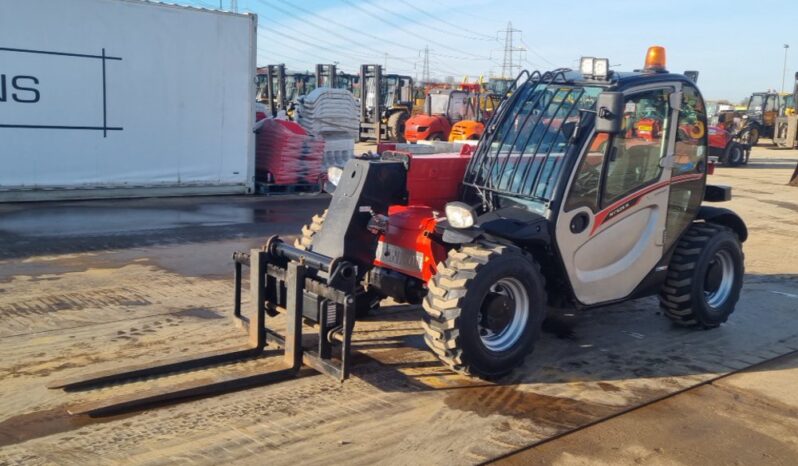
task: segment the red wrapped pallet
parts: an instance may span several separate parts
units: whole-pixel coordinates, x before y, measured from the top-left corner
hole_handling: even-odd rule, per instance
[[[281,185],[286,185],[308,183],[313,184],[317,183],[323,170],[324,139],[309,136],[302,127],[294,122],[279,120],[266,120],[263,124],[257,137],[256,152],[256,175],[259,180]]]

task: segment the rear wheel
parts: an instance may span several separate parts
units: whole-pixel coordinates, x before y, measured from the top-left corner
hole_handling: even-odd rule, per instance
[[[745,163],[745,151],[742,145],[734,142],[731,142],[726,149],[724,156],[724,159],[729,166],[737,166]]]
[[[434,133],[430,138],[431,141],[441,141],[443,140],[443,136],[442,133]]]
[[[408,116],[406,112],[402,111],[398,111],[391,114],[388,119],[387,124],[388,140],[402,143],[406,141],[404,135],[405,130],[405,126]]]
[[[729,228],[709,223],[697,223],[692,225],[680,240],[669,265],[668,275],[660,295],[660,302],[666,314],[671,320],[680,325],[713,328],[726,321],[734,309],[739,297],[742,285],[744,270],[744,257],[739,239]]]
[[[423,323],[426,343],[442,362],[456,372],[487,378],[502,376],[521,364],[538,339],[546,308],[544,280],[537,263],[519,249],[490,243],[467,244],[458,250],[451,251],[429,283],[429,292],[424,301],[425,314]]]

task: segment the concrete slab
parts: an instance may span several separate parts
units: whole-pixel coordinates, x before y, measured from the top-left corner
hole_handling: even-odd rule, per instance
[[[318,464],[322,463],[457,464],[480,463],[579,428],[722,375],[798,349],[798,268],[795,264],[798,198],[787,183],[798,153],[756,149],[749,168],[719,168],[715,181],[734,186],[736,197],[729,205],[744,216],[752,233],[745,247],[748,277],[738,309],[727,324],[711,332],[674,328],[659,312],[655,299],[645,299],[576,314],[561,312],[548,321],[543,338],[522,369],[495,384],[451,374],[424,347],[417,308],[387,306],[385,312],[358,323],[354,345],[359,352],[353,378],[343,384],[309,372],[297,380],[108,419],[70,418],[64,414],[64,406],[119,393],[132,393],[145,387],[197,379],[221,372],[250,372],[271,364],[272,357],[177,375],[165,380],[148,379],[91,392],[63,393],[43,388],[51,378],[231,346],[241,333],[225,316],[232,309],[231,250],[258,246],[269,234],[298,232],[300,224],[324,207],[323,199],[281,201],[234,197],[180,200],[94,201],[56,206],[77,210],[51,221],[62,210],[46,203],[37,207],[39,214],[12,206],[0,206],[0,318],[6,324],[0,333],[0,462],[11,464],[86,463],[164,464],[177,462],[218,463]],[[118,212],[132,213],[129,225]]]

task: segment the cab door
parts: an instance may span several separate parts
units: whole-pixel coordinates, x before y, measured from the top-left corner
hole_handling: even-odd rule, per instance
[[[775,94],[770,94],[772,95],[767,95],[763,110],[763,124],[766,128],[770,128],[774,126],[776,117],[778,116],[780,104],[780,96]],[[771,132],[766,131],[767,135]]]
[[[663,256],[663,240],[666,224],[675,131],[671,128],[678,114],[678,106],[670,103],[679,101],[681,85],[677,83],[666,86],[661,85],[636,88],[625,93],[623,130],[618,135],[593,134],[577,164],[566,191],[565,200],[561,205],[556,227],[556,241],[575,296],[582,304],[592,305],[624,298],[630,295]]]

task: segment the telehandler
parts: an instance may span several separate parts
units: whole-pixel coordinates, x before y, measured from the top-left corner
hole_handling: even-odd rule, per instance
[[[696,85],[683,75],[665,71],[665,49],[652,46],[640,72],[610,71],[608,59],[582,57],[578,71],[523,72],[495,113],[473,153],[415,156],[404,153],[385,153],[377,160],[351,159],[343,169],[330,169],[330,182],[336,185],[328,211],[315,217],[293,246],[274,236],[261,248],[234,255],[236,292],[234,314],[249,330],[250,344],[240,349],[51,382],[50,387],[74,390],[261,355],[267,343],[284,348],[284,369],[252,375],[230,376],[99,401],[69,409],[74,413],[101,415],[194,396],[203,396],[272,382],[294,376],[303,364],[343,380],[350,375],[352,335],[357,315],[377,310],[381,297],[423,305],[422,321],[428,348],[453,371],[490,380],[518,368],[540,338],[541,325],[550,306],[596,307],[657,294],[665,316],[676,324],[699,328],[716,328],[730,318],[740,295],[744,271],[742,245],[748,235],[744,221],[731,210],[704,204],[731,199],[731,188],[707,184],[708,154],[706,128],[705,103]],[[249,266],[252,311],[248,317],[241,315],[241,274]],[[635,132],[636,121],[646,118],[662,130],[655,134]],[[284,312],[286,333],[276,333],[270,319]],[[317,337],[311,346],[301,338],[310,328]]]

